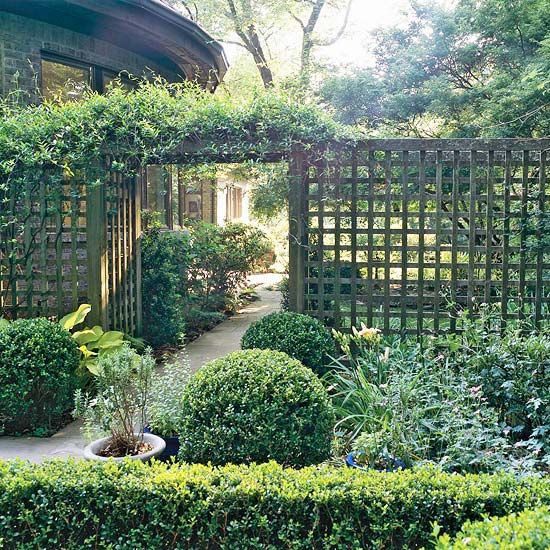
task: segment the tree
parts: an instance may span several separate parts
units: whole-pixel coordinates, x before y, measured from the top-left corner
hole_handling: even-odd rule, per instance
[[[376,32],[375,66],[372,70],[348,72],[328,79],[319,90],[321,98],[334,108],[344,123],[360,123],[383,135],[396,133],[421,137],[456,136],[538,136],[550,134],[550,0],[460,0],[451,12],[441,8],[419,4],[414,5],[415,15],[406,28],[394,28]]]
[[[193,0],[167,0],[174,7],[178,8],[187,16],[201,23],[219,40],[228,44],[236,44],[246,50],[252,57],[263,84],[267,89],[275,84],[274,70],[272,66],[271,43],[277,40],[289,27],[290,23],[296,23],[300,26],[302,37],[299,56],[300,60],[299,79],[306,87],[309,82],[312,68],[312,50],[318,45],[326,46],[335,43],[343,34],[347,25],[350,10],[353,0],[201,0],[200,3]],[[342,24],[336,35],[328,40],[322,40],[315,34],[322,16],[329,8],[339,9],[345,7]]]

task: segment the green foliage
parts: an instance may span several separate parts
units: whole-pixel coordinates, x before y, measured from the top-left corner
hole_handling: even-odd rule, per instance
[[[208,308],[214,300],[235,294],[239,287],[245,283],[247,275],[255,269],[270,249],[269,241],[262,231],[251,226],[239,223],[228,224],[222,227],[216,225],[200,222],[189,226],[192,250],[192,257],[188,272],[189,285],[191,290],[198,298],[202,306]]]
[[[78,389],[75,396],[75,416],[84,418],[85,431],[89,439],[108,433],[110,437],[109,451],[114,457],[136,454],[141,435],[136,432],[136,422],[139,430],[145,425],[147,405],[151,389],[151,379],[156,362],[148,349],[143,356],[139,356],[128,344],[124,344],[121,348],[114,352],[99,358],[97,364],[97,373],[93,380],[93,394],[84,394]]]
[[[184,330],[191,335],[217,323],[225,317],[218,312],[230,309],[231,301],[236,298],[239,288],[245,283],[247,275],[255,269],[270,248],[269,240],[259,229],[243,224],[228,224],[223,227],[203,222],[194,222],[182,231],[172,232],[162,231],[158,224],[150,223],[142,238],[144,314],[144,334],[147,341],[155,346],[175,343]]]
[[[289,277],[285,276],[281,281],[279,285],[279,291],[281,294],[281,302],[280,306],[282,311],[289,311]]]
[[[326,365],[331,361],[330,356],[336,356],[336,350],[334,341],[331,335],[321,322],[309,316],[290,312],[274,312],[253,323],[247,330],[242,339],[241,345],[244,350],[253,348],[278,350],[284,352],[298,360],[318,373],[324,372]]]
[[[190,247],[188,234],[184,232],[163,232],[158,224],[149,223],[142,236],[142,283],[143,305],[143,335],[147,342],[153,346],[158,347],[165,344],[173,344],[184,334],[186,326],[184,306],[183,302],[185,289],[181,283],[189,262]]]
[[[300,466],[318,463],[329,458],[334,418],[327,394],[319,380],[311,371],[284,353],[265,350],[248,350],[233,353],[209,363],[196,373],[185,389],[182,402],[181,445],[180,458],[187,461],[217,464],[259,462],[275,460],[286,465]]]
[[[499,319],[498,311],[486,307],[480,320],[464,319],[464,330],[461,335],[449,337],[439,343],[442,348],[448,350],[449,361],[472,385],[480,388],[488,404],[497,411],[499,420],[504,427],[504,431],[522,459],[518,465],[528,468],[536,466],[550,467],[550,334],[547,329],[540,331],[530,331],[525,327],[511,327],[501,335],[490,330]]]
[[[183,359],[180,352],[178,356],[178,362],[165,365],[152,375],[151,390],[147,406],[147,423],[152,432],[163,437],[170,437],[177,434],[182,422],[181,418],[183,413],[182,402],[183,391],[189,380],[191,372],[188,358]]]
[[[490,471],[506,466],[505,455],[508,445],[501,433],[496,412],[485,405],[483,395],[473,384],[445,363],[440,356],[434,357],[417,343],[395,339],[381,339],[376,331],[364,329],[351,337],[338,336],[346,355],[333,366],[327,376],[338,418],[337,431],[352,440],[354,449],[371,465],[389,455],[402,460],[409,466],[426,461],[436,462],[446,470],[467,472]]]
[[[0,209],[0,252],[7,261],[1,264],[2,275],[7,281],[2,291],[7,297],[19,272],[19,278],[25,276],[24,262],[36,252],[37,240],[33,235],[44,221],[58,214],[64,187],[69,177],[75,177],[89,188],[105,184],[106,199],[116,192],[113,182],[109,183],[108,168],[115,169],[123,176],[134,176],[141,166],[154,163],[173,162],[173,155],[185,143],[189,152],[180,161],[196,165],[229,158],[236,162],[253,158],[261,160],[276,152],[286,152],[295,145],[302,144],[309,149],[320,140],[344,137],[340,127],[314,106],[302,105],[273,91],[260,94],[245,100],[235,100],[203,91],[191,84],[169,85],[159,80],[140,83],[137,90],[131,92],[115,87],[105,95],[90,94],[84,101],[61,104],[48,103],[23,109],[8,105],[0,106],[3,116],[0,120],[0,204],[19,206]],[[25,221],[32,215],[37,221],[30,238],[25,238]],[[34,208],[34,200],[43,193],[46,199],[39,217]],[[113,161],[110,166],[100,161],[107,153]],[[14,312],[0,310],[0,316]]]
[[[103,356],[111,353],[121,348],[124,342],[124,333],[117,331],[104,331],[101,326],[95,326],[71,333],[73,338],[79,347],[81,354],[81,366],[89,372],[94,375],[98,373],[97,360]],[[62,318],[59,323],[65,330],[69,331],[73,330],[75,326],[82,324],[85,320],[92,308],[90,304],[81,304],[78,309]]]
[[[467,522],[458,534],[453,543],[448,535],[441,536],[436,546],[437,550],[462,550],[466,549],[487,550],[491,549],[508,550],[547,550],[550,546],[550,512],[546,506],[535,510],[529,510],[518,513],[514,513],[501,518],[493,518],[478,522]]]
[[[74,392],[78,384],[76,372],[79,362],[79,352],[76,344],[67,331],[57,324],[44,319],[15,321],[0,331],[0,423],[4,434],[17,434],[28,432],[34,435],[49,435],[63,425],[70,409]]]
[[[549,72],[550,64],[550,13],[547,0],[519,0],[512,2],[501,0],[459,0],[452,8],[415,2],[411,18],[406,26],[399,24],[385,30],[378,29],[375,36],[374,67],[365,70],[353,68],[331,75],[320,89],[320,96],[333,108],[337,117],[346,124],[360,123],[382,135],[407,135],[415,137],[541,137],[550,134]]]
[[[21,462],[0,462],[0,537],[5,548],[64,548],[69,550],[121,548],[137,550],[155,548],[215,548],[227,550],[254,548],[263,549],[292,548],[296,550],[361,548],[368,549],[433,547],[432,526],[436,521],[442,531],[454,536],[467,520],[480,520],[484,515],[501,516],[550,503],[550,483],[548,479],[518,479],[508,475],[448,475],[429,468],[397,473],[361,472],[352,469],[313,467],[296,470],[284,468],[274,463],[216,468],[200,465],[146,465],[138,463],[108,464],[78,461],[56,461],[38,465]]]

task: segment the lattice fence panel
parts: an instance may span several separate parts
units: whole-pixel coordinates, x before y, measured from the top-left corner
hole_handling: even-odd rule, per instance
[[[291,216],[291,301],[296,309],[316,316],[331,326],[347,328],[363,322],[386,332],[415,333],[459,330],[457,314],[465,309],[476,315],[481,303],[498,304],[501,309],[502,323],[532,315],[537,323],[547,319],[550,299],[550,190],[547,177],[547,161],[550,140],[370,140],[359,145],[312,155],[293,165],[295,184],[303,188],[292,193]]]
[[[0,313],[8,317],[60,316],[74,309],[85,300],[87,292],[86,196],[84,184],[75,179],[69,181],[59,189],[58,183],[51,185],[50,178],[47,174],[39,181],[29,181],[24,200],[11,199],[6,206],[13,217],[13,222],[0,234]]]
[[[115,328],[129,334],[139,334],[141,330],[141,263],[139,246],[140,222],[140,192],[136,179],[127,177],[117,172],[111,172],[111,182],[107,200],[107,249],[108,323],[110,327]]]

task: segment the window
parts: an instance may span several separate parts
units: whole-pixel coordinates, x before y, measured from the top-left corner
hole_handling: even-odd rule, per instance
[[[80,99],[83,95],[86,89],[92,85],[92,71],[91,67],[75,65],[48,59],[42,59],[41,73],[42,83],[42,94],[46,99],[59,98],[65,101],[72,101]]]
[[[41,63],[41,91],[44,98],[49,99],[57,98],[66,101],[78,100],[83,97],[85,91],[90,88],[100,93],[104,93],[110,86],[118,85],[128,91],[136,87],[135,82],[126,76],[121,76],[115,71],[46,53],[44,52]]]
[[[226,204],[226,213],[227,221],[236,221],[242,219],[242,212],[243,192],[242,188],[238,187],[232,187],[227,189]]]

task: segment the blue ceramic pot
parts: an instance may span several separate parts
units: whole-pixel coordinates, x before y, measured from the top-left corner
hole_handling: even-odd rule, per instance
[[[180,445],[179,436],[167,437],[159,436],[165,441],[166,445],[165,449],[160,455],[156,456],[156,459],[167,462],[173,457],[177,458],[179,451]],[[144,427],[144,433],[153,433],[149,427]]]
[[[405,463],[400,459],[391,457],[389,460],[390,462],[383,471],[390,472],[402,469],[406,469]],[[355,461],[356,452],[352,452],[347,455],[345,460],[347,466],[365,471],[369,470],[369,468],[360,464]]]

